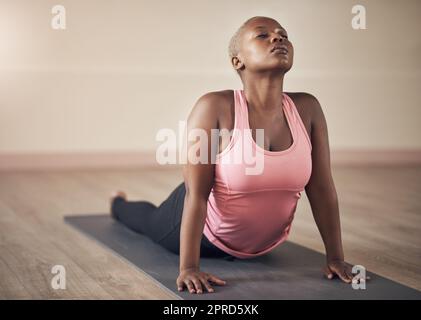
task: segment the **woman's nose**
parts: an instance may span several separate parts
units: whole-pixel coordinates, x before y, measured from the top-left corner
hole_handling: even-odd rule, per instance
[[[283,39],[283,37],[281,35],[277,34],[276,33],[273,37],[272,35],[272,39],[271,39],[273,43],[275,40],[282,41]]]

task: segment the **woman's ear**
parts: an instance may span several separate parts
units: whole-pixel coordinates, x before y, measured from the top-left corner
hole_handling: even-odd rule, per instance
[[[237,70],[237,71],[243,68],[244,64],[240,59],[240,58],[236,56],[237,57],[232,57],[231,62],[235,70]]]

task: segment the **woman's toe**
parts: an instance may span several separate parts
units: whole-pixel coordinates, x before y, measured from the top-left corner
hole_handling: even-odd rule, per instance
[[[113,192],[110,198],[111,214],[117,221],[118,219],[116,212],[116,203],[119,198],[120,202],[122,200],[127,200],[127,196],[125,192],[121,191],[115,191],[117,192]]]
[[[127,196],[125,192],[121,191],[116,191],[114,192],[113,192],[111,197],[112,199],[112,200],[117,197],[120,197],[125,199],[126,200],[127,200]]]

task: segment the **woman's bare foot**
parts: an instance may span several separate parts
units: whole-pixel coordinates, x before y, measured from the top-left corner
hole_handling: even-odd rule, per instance
[[[127,196],[125,192],[121,191],[116,191],[112,193],[110,197],[110,209],[112,217],[117,220],[117,218],[116,214],[114,210],[114,202],[117,198],[121,198],[127,201]]]
[[[127,200],[127,196],[125,192],[121,191],[116,191],[112,193],[110,199],[111,205],[113,201],[116,197],[121,197],[125,199],[126,200]]]

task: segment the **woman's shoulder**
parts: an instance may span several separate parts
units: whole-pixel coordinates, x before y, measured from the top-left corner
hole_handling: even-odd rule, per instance
[[[294,103],[298,102],[299,105],[303,107],[310,108],[314,107],[316,103],[318,103],[317,99],[313,94],[305,92],[285,92],[293,101]]]
[[[305,92],[285,92],[291,99],[296,107],[302,119],[307,119],[306,120],[311,122],[314,116],[318,111],[320,104],[317,98],[313,94]]]
[[[232,106],[234,105],[233,90],[223,90],[219,91],[213,91],[205,93],[198,98],[192,110],[191,110],[189,118],[197,117],[204,118],[213,119],[219,123],[221,119],[225,117],[226,113],[230,112]]]
[[[229,104],[233,101],[234,97],[233,92],[234,94],[234,90],[227,89],[227,90],[214,91],[208,92],[202,95],[199,99],[200,100],[205,101],[211,104],[214,104],[215,107],[219,107],[228,103]]]
[[[201,105],[205,108],[209,109],[209,113],[210,112],[218,116],[218,118],[224,116],[224,114],[229,113],[233,110],[234,104],[234,90],[228,90],[213,91],[203,94],[198,100],[197,104]]]

